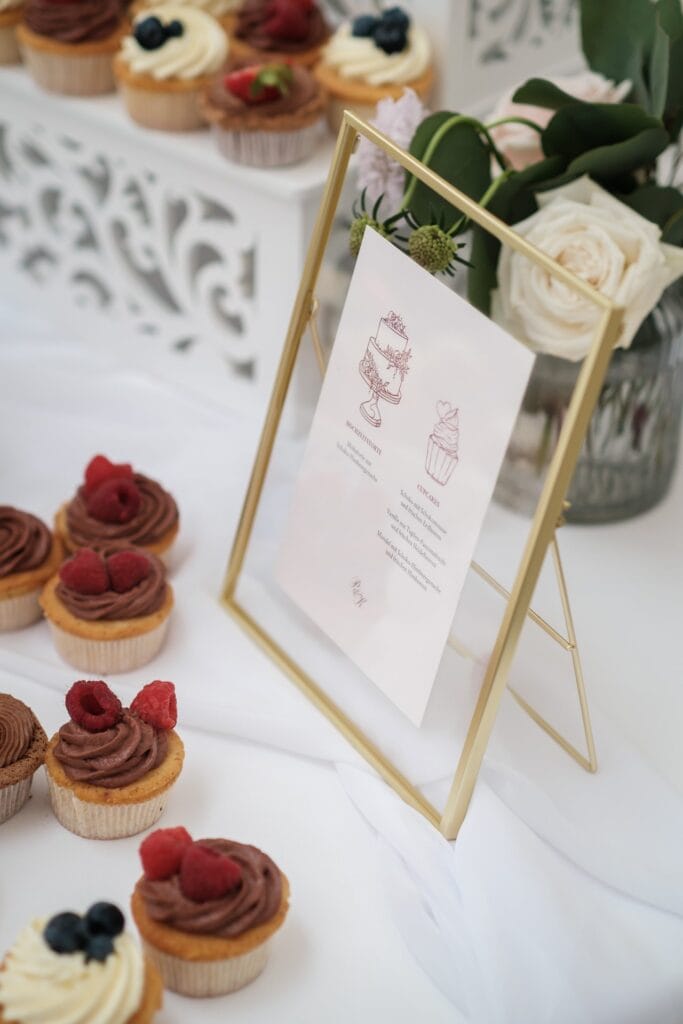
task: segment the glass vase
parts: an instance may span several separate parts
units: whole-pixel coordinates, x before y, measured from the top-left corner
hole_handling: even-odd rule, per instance
[[[637,332],[630,349],[614,351],[567,496],[571,504],[566,520],[579,523],[607,523],[632,517],[656,505],[668,491],[677,461],[683,403],[683,284],[679,281],[668,289]],[[529,515],[534,512],[581,365],[547,355],[538,355],[496,487],[495,498],[501,504]]]

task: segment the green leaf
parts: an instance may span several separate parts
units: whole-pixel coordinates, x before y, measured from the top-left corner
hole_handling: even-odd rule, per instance
[[[616,144],[597,147],[582,154],[571,161],[567,169],[568,173],[575,176],[586,174],[598,181],[615,178],[619,179],[630,172],[654,162],[657,156],[666,149],[670,141],[667,131],[662,127],[648,129],[630,138]]]
[[[650,111],[655,117],[661,118],[665,111],[669,86],[669,73],[671,40],[658,19],[656,24],[649,65],[649,77]]]
[[[472,198],[479,199],[491,183],[490,151],[473,124],[462,122],[451,127],[441,140],[428,162],[431,169]],[[410,211],[420,225],[437,222],[440,216],[445,217],[445,223],[449,225],[459,216],[450,203],[442,199],[427,186],[418,181],[410,202]],[[427,117],[418,127],[410,146],[410,152],[419,159],[423,159],[436,132],[454,115],[448,112],[440,112]],[[406,186],[413,176],[407,175]]]
[[[661,186],[654,184],[645,184],[627,195],[622,195],[618,197],[622,202],[663,229],[671,219],[683,210],[683,196],[677,188]]]
[[[547,156],[561,154],[573,159],[589,150],[622,142],[647,130],[663,128],[662,122],[634,104],[608,104],[577,103],[564,107],[555,114],[542,135],[542,145]]]
[[[565,106],[577,103],[577,99],[568,94],[551,82],[544,79],[531,78],[516,90],[513,96],[513,101],[554,110],[558,110]]]
[[[673,245],[683,246],[683,209],[672,216],[663,229],[662,238],[663,241]]]
[[[628,79],[632,80],[636,101],[649,108],[649,99],[643,76],[643,68],[647,66],[655,30],[656,7],[650,0],[581,0],[581,34],[583,51],[591,68],[618,83]]]
[[[660,23],[665,32],[673,39],[683,34],[683,9],[682,11],[680,0],[657,0],[656,7],[656,12]]]

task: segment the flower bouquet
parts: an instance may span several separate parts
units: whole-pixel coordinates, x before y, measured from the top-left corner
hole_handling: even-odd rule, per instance
[[[408,135],[410,152],[624,309],[624,322],[568,496],[572,504],[568,517],[580,521],[602,521],[626,517],[653,505],[666,493],[676,460],[683,395],[683,287],[678,282],[683,272],[683,194],[675,184],[683,122],[683,14],[679,0],[580,0],[582,46],[590,71],[567,79],[532,79],[504,98],[488,121],[446,111],[427,115],[410,95],[378,110],[377,126],[403,145]],[[588,351],[599,314],[594,306],[466,219],[414,177],[404,173],[363,139],[359,151],[359,183],[362,187],[349,242],[356,252],[367,224],[389,238],[431,272],[450,275],[464,263],[469,300],[539,355],[498,486],[498,498],[528,512],[534,509],[582,360]]]

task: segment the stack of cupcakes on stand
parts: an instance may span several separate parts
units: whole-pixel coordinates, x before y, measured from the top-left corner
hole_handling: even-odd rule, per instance
[[[288,63],[310,67],[314,66],[320,58],[321,49],[329,37],[330,30],[315,0],[246,0],[236,12],[231,38],[231,55],[236,62],[253,64],[262,63]]]
[[[115,87],[112,64],[113,58],[119,47],[125,24],[125,19],[120,0],[25,0],[22,23],[17,27],[18,42],[29,71],[38,85],[49,91],[70,95],[89,96],[112,92]]]
[[[44,583],[57,569],[62,559],[62,545],[57,537],[53,537],[47,526],[36,516],[10,506],[0,506],[0,632],[22,628],[42,618],[39,600]]]
[[[16,64],[22,62],[16,32],[17,27],[22,18],[23,0],[0,0],[0,66]]]
[[[344,109],[348,109],[365,119],[373,117],[377,103],[384,98],[399,98],[408,86],[422,99],[428,98],[433,82],[431,45],[425,30],[414,22],[401,7],[392,7],[379,14],[361,15],[341,25],[323,51],[322,58],[315,70],[316,76],[330,96],[328,115],[331,127],[336,133],[341,125]]]
[[[224,29],[216,19],[199,8],[178,3],[166,3],[141,11],[135,16],[132,32],[125,37],[114,64],[115,75],[127,110],[132,119],[144,127],[168,131],[185,131],[204,127],[199,108],[199,97],[213,76],[225,63],[228,51],[228,41]]]
[[[55,815],[64,827],[85,838],[114,839],[136,834],[152,826],[164,812],[170,790],[181,772],[184,756],[183,743],[175,731],[178,711],[173,683],[158,680],[145,686],[127,709],[103,680],[83,680],[73,684],[65,697],[70,719],[50,740],[45,757],[45,764],[51,801]]]
[[[21,701],[8,694],[0,693],[0,824],[8,820],[22,808],[29,798],[34,772],[43,764],[47,741],[46,734],[31,709]]]
[[[0,968],[0,1024],[18,1024],[96,1022],[103,1024],[149,1024],[162,1004],[162,983],[157,971],[143,955],[138,944],[125,929],[125,919],[118,907],[110,903],[94,903],[83,916],[70,911],[35,919],[21,932]]]

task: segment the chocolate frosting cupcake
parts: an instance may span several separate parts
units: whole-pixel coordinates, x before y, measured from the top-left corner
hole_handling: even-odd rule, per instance
[[[156,543],[178,525],[178,510],[174,498],[155,481],[140,473],[133,473],[133,482],[140,492],[140,506],[134,517],[126,522],[107,522],[96,518],[88,512],[85,489],[82,485],[66,509],[66,521],[70,543],[76,547],[101,547],[113,541],[124,541],[130,544],[145,547]]]
[[[98,732],[89,731],[71,720],[59,729],[59,737],[53,752],[69,779],[76,782],[83,782],[107,788],[119,788],[136,782],[163,762],[167,752],[168,742],[167,734],[142,720],[128,709],[124,709],[120,720],[114,727]]]
[[[250,105],[226,88],[223,75],[217,76],[208,88],[203,101],[203,110],[208,121],[227,129],[267,129],[271,126],[279,130],[300,127],[321,116],[325,106],[325,98],[321,88],[313,76],[304,68],[293,66],[291,83],[287,92],[257,105]]]
[[[61,43],[74,44],[99,41],[113,35],[120,26],[122,19],[122,9],[121,0],[68,0],[57,3],[52,0],[26,0],[24,10],[24,21],[28,28],[37,34],[45,36]]]
[[[50,555],[52,543],[50,531],[41,520],[30,514],[9,506],[0,506],[0,579],[12,574],[29,571],[39,568]]]

